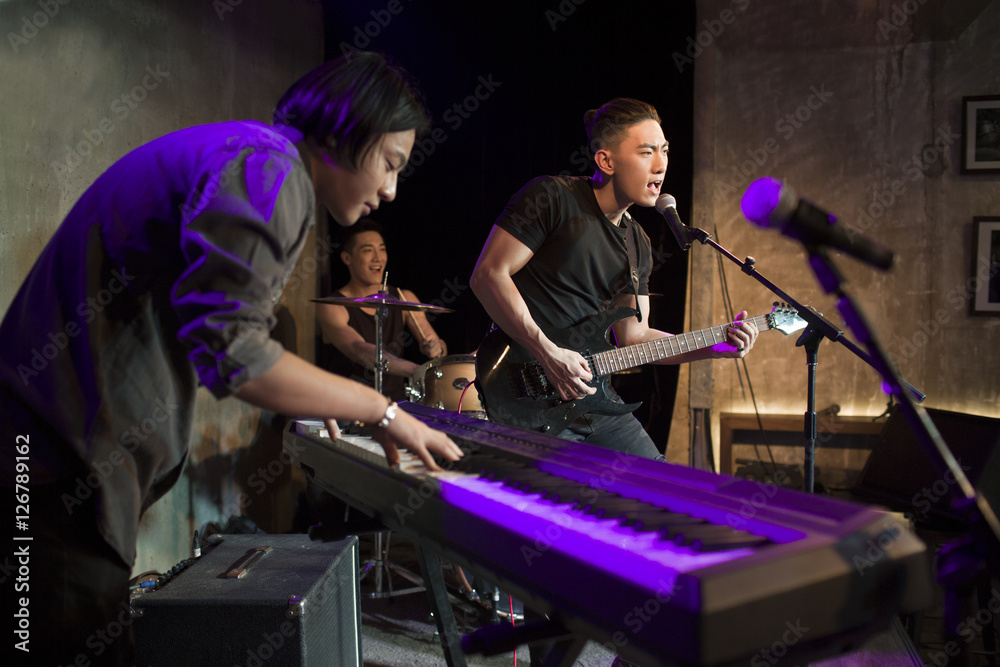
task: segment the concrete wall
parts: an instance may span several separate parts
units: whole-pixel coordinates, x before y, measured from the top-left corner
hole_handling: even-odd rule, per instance
[[[161,135],[186,126],[230,119],[269,120],[276,100],[292,81],[322,61],[322,17],[319,3],[306,0],[276,3],[261,0],[175,1],[11,0],[0,3],[4,40],[0,50],[4,105],[0,134],[0,312],[4,312],[39,252],[77,198],[107,166],[131,149]],[[231,399],[219,402],[206,393],[200,396],[190,463],[180,484],[150,510],[143,522],[135,571],[166,568],[188,556],[192,531],[202,523],[244,512],[270,531],[287,530],[288,517],[272,508],[292,506],[275,500],[295,496],[295,482],[278,456],[281,441],[269,426],[271,417]],[[300,289],[315,294],[315,263],[309,263],[310,247],[298,274]],[[297,335],[299,350],[311,354],[312,328]],[[313,321],[298,304],[292,310],[298,322]],[[307,300],[295,297],[288,303],[305,304]]]
[[[837,323],[841,321],[832,299],[823,294],[798,243],[748,225],[740,213],[740,199],[750,181],[767,175],[784,180],[808,199],[898,253],[896,266],[885,274],[842,256],[834,259],[906,379],[927,395],[926,406],[1000,417],[1000,319],[969,315],[973,216],[1000,215],[1000,176],[960,174],[961,97],[1000,93],[996,35],[1000,27],[1000,3],[979,1],[813,2],[758,3],[752,0],[699,0],[697,33],[666,65],[695,67],[695,174],[693,224],[707,230],[738,257],[755,256],[758,270],[799,301],[814,306]],[[806,407],[806,354],[794,345],[796,338],[767,332],[746,361],[760,412],[802,414]],[[877,374],[840,344],[824,342],[820,347],[816,406],[840,405],[843,415],[879,415],[887,405]],[[687,407],[682,400],[684,382],[690,385],[691,407],[712,407],[717,444],[719,412],[753,412],[746,384],[738,382],[736,362],[713,362],[684,370],[669,451],[685,451]],[[706,246],[693,247],[691,329],[725,322],[715,252]],[[734,306],[759,314],[768,311],[773,295],[727,261],[725,271]]]

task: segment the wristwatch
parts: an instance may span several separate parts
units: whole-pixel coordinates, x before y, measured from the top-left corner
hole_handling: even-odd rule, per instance
[[[383,417],[373,425],[376,427],[382,429],[387,428],[396,416],[398,411],[398,406],[396,402],[391,402],[387,407]]]

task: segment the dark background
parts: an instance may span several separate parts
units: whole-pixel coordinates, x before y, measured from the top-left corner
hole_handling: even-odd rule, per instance
[[[453,307],[457,312],[433,317],[433,325],[455,355],[474,351],[489,325],[488,317],[468,287],[468,280],[491,226],[512,194],[530,179],[545,174],[590,175],[582,117],[585,112],[617,96],[640,98],[658,108],[670,147],[670,160],[663,190],[676,196],[681,219],[689,220],[692,185],[693,67],[678,71],[671,56],[695,31],[695,3],[610,2],[598,0],[487,3],[447,8],[406,0],[344,3],[324,0],[326,58],[333,59],[354,48],[382,52],[413,75],[427,99],[439,140],[418,141],[396,199],[372,216],[386,227],[390,282],[413,290],[423,302]],[[650,285],[652,306],[651,325],[676,333],[683,328],[687,264],[656,211],[635,206],[630,211],[651,237],[654,248],[674,255],[655,269]],[[647,402],[637,415],[654,431],[654,441],[664,446],[676,388],[676,367],[647,369],[615,380],[626,399]],[[346,268],[335,258],[331,283],[337,287],[347,281]],[[491,81],[496,88],[483,100],[475,100],[475,92],[486,93],[481,81]]]

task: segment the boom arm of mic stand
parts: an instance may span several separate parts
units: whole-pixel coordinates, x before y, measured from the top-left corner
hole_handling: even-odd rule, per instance
[[[972,485],[927,413],[904,391],[896,368],[875,335],[873,328],[851,295],[844,289],[842,276],[822,248],[809,248],[811,266],[824,290],[837,298],[837,307],[855,336],[864,343],[874,357],[876,368],[890,387],[913,431],[932,463],[944,479],[953,479],[958,492],[952,492],[953,506],[968,527],[968,533],[948,544],[939,551],[938,578],[945,588],[945,624],[950,641],[958,642],[963,599],[971,582],[983,569],[995,572],[1000,565],[1000,522],[994,509],[981,493]],[[968,650],[960,644],[961,650]]]
[[[832,341],[840,343],[877,372],[879,367],[871,356],[843,335],[843,331],[811,307],[802,305],[759,273],[755,267],[755,259],[749,256],[743,262],[712,239],[711,235],[703,230],[689,226],[688,230],[692,238],[712,247],[724,256],[739,266],[742,272],[754,278],[796,311],[816,331]],[[922,402],[927,396],[900,377],[899,382],[916,402]]]

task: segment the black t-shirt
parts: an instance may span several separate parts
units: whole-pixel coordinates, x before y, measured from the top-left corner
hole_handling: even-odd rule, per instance
[[[322,337],[317,337],[320,344],[319,365],[326,370],[355,380],[370,386],[374,386],[374,370],[356,363],[345,355],[334,345],[322,343]],[[382,326],[383,351],[402,358],[405,345],[408,341],[409,335],[406,329],[403,311],[390,307],[388,316]],[[376,335],[375,317],[364,312],[361,308],[347,307],[349,316],[348,325],[360,334],[367,343],[374,344]],[[406,400],[404,377],[382,373],[382,393],[394,400]],[[346,297],[340,290],[331,293],[335,297]],[[389,293],[396,293],[396,288],[389,287]]]
[[[625,213],[622,227],[612,224],[601,210],[588,177],[542,176],[531,181],[512,197],[495,224],[529,247],[535,254],[512,278],[525,301],[535,322],[545,331],[565,328],[607,308],[612,299],[622,292],[632,290],[628,272],[628,256],[625,243],[627,225],[634,225],[638,231],[637,258],[640,295],[647,295],[652,262],[651,244],[647,234]]]

